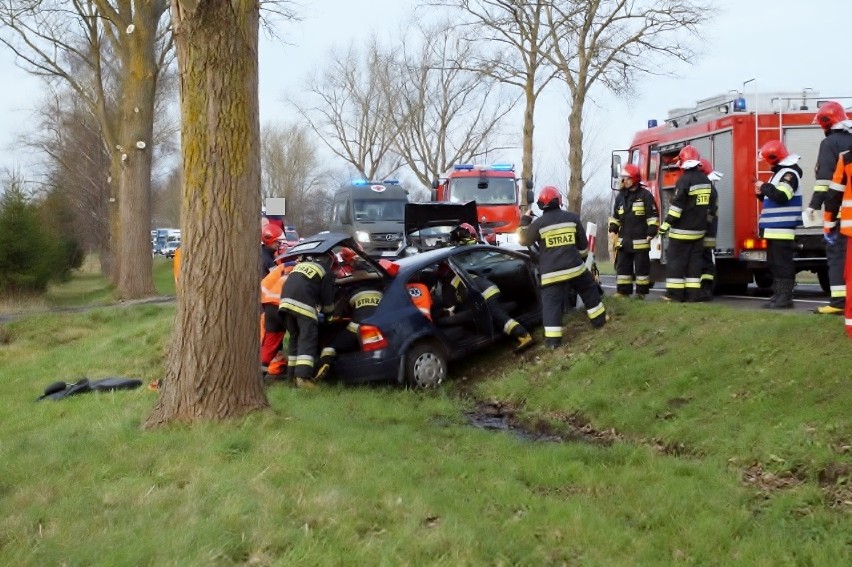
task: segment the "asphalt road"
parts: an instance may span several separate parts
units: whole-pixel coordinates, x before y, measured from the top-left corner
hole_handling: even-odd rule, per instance
[[[828,298],[817,284],[798,284],[794,291],[794,310],[804,312],[813,311],[819,306],[828,304]],[[749,285],[746,295],[717,295],[712,302],[734,307],[748,309],[758,309],[768,300],[770,293],[759,291],[755,285]],[[607,295],[615,294],[615,276],[609,275],[601,275],[601,283]],[[657,282],[647,299],[658,301],[664,292],[664,282]]]

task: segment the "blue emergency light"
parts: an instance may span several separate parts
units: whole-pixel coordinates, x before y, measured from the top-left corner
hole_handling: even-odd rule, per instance
[[[504,163],[496,163],[491,166],[491,170],[504,171],[514,171],[514,164]]]
[[[658,126],[658,121],[655,119],[651,119],[647,121],[647,126],[650,130],[650,128],[654,128]]]
[[[371,182],[363,179],[357,179],[359,180],[354,180],[351,182],[352,184],[357,186],[366,185]]]
[[[471,164],[458,164],[454,165],[454,170],[473,170],[474,166]]]
[[[741,112],[746,111],[746,99],[743,97],[739,97],[733,100],[733,110],[736,112]]]

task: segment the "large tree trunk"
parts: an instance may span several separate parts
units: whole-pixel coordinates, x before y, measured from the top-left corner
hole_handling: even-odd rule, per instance
[[[584,96],[579,94],[572,97],[572,104],[568,121],[569,130],[568,139],[569,151],[568,156],[569,174],[568,193],[567,197],[568,203],[568,209],[579,214],[581,210],[584,184],[583,177],[583,137],[582,120],[584,101]]]
[[[533,156],[534,116],[536,99],[534,77],[529,77],[525,86],[525,99],[526,101],[523,124],[522,157],[522,178],[526,180],[533,178]],[[522,183],[521,192],[521,203],[524,210],[531,204],[526,202],[526,185]]]
[[[137,298],[154,294],[150,241],[151,207],[151,172],[153,145],[153,116],[157,81],[156,42],[157,26],[161,13],[155,2],[140,2],[134,14],[135,28],[125,39],[123,58],[122,96],[120,104],[120,128],[118,133],[123,152],[127,157],[123,159],[120,182],[119,221],[121,232],[118,249],[120,259],[117,292],[121,298]]]
[[[183,174],[182,263],[176,317],[167,369],[156,406],[146,425],[236,417],[268,406],[260,379],[257,317],[259,290],[258,238],[260,226],[260,176],[258,78],[258,2],[251,0],[209,1],[173,0],[172,13],[178,56],[181,91]]]

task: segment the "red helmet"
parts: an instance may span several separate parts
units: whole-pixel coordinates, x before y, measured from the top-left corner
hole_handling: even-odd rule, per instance
[[[272,223],[269,223],[262,228],[261,236],[261,240],[264,245],[270,248],[278,248],[278,239],[283,235],[283,231],[280,226]]]
[[[708,175],[713,172],[713,167],[710,161],[706,158],[702,158],[698,161],[700,161],[699,170]]]
[[[641,180],[641,175],[640,170],[638,166],[634,164],[626,164],[622,169],[620,176],[625,177],[632,179],[635,184],[639,184]]]
[[[550,185],[543,187],[538,196],[537,202],[538,208],[544,209],[561,207],[562,203],[562,196],[558,189],[555,186]]]
[[[694,147],[690,145],[685,145],[680,151],[678,155],[678,166],[682,168],[684,163],[688,161],[697,161],[701,159],[698,151]]]
[[[460,223],[451,233],[451,238],[455,241],[460,242],[471,241],[469,240],[477,241],[477,236],[476,231],[473,226],[468,223]]]
[[[392,261],[385,259],[380,259],[379,263],[385,270],[390,276],[394,276],[398,273],[399,269],[399,265]]]
[[[767,161],[770,165],[774,166],[789,156],[789,152],[780,140],[773,140],[766,143],[759,149],[759,157]]]
[[[818,124],[825,130],[829,130],[835,125],[847,119],[847,115],[843,106],[838,101],[829,101],[821,105],[814,118],[813,123]]]

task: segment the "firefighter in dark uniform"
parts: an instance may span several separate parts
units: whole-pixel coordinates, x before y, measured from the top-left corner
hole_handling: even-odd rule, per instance
[[[714,251],[716,247],[716,239],[718,228],[718,192],[714,183],[722,178],[722,174],[714,170],[709,160],[702,158],[700,168],[707,175],[711,182],[711,209],[708,213],[707,231],[703,240],[702,265],[700,280],[700,291],[698,301],[712,301],[715,275]]]
[[[678,158],[678,164],[682,172],[675,186],[674,193],[664,221],[660,226],[659,233],[668,235],[668,241],[666,275],[666,293],[662,298],[667,301],[698,301],[700,294],[700,281],[703,253],[703,242],[707,229],[709,211],[715,208],[710,180],[700,169],[700,155],[694,147],[688,145],[681,149]]]
[[[383,298],[383,294],[374,284],[356,287],[348,299],[348,317],[350,321],[345,328],[334,335],[328,345],[321,350],[320,357],[320,366],[314,378],[315,382],[325,377],[333,364],[338,353],[353,352],[358,350],[360,343],[360,323],[373,314]]]
[[[579,217],[577,213],[561,210],[562,196],[555,186],[545,186],[539,194],[536,205],[544,212],[534,220],[528,213],[522,217],[519,232],[519,243],[524,246],[540,244],[539,265],[541,276],[541,295],[546,348],[557,348],[562,342],[562,317],[565,301],[572,289],[578,292],[586,308],[591,324],[598,329],[606,324],[606,314],[597,283],[585,264],[584,259],[588,252],[588,240]]]
[[[769,182],[755,181],[755,194],[763,204],[758,223],[761,237],[767,240],[767,260],[773,276],[773,295],[764,307],[772,309],[788,309],[793,307],[792,295],[795,284],[795,267],[794,262],[795,240],[795,228],[801,222],[802,197],[798,190],[803,172],[797,164],[799,155],[790,154],[780,140],[773,140],[760,147],[759,157],[771,165],[772,177]]]
[[[297,378],[297,384],[309,386],[314,373],[315,360],[318,351],[319,313],[330,316],[333,311],[334,278],[332,270],[334,261],[333,254],[327,254],[303,257],[292,270],[283,286],[279,308],[288,334],[288,378]]]
[[[839,154],[852,146],[852,121],[848,120],[846,112],[842,105],[835,101],[828,101],[821,106],[815,116],[814,121],[822,127],[826,136],[820,143],[815,170],[815,183],[811,200],[805,212],[811,220],[816,220],[817,211],[824,206],[823,223],[830,290],[830,301],[828,305],[817,308],[815,313],[843,315],[846,296],[844,273],[847,239],[839,231],[838,216],[843,187],[832,185],[832,179]]]
[[[633,294],[634,284],[637,299],[643,299],[648,294],[650,285],[650,241],[657,233],[659,224],[657,208],[652,194],[641,183],[640,169],[635,164],[626,164],[621,172],[621,188],[615,200],[612,216],[609,220],[609,230],[616,242],[617,255],[616,260],[616,292],[613,297],[625,297]]]
[[[501,293],[499,287],[490,280],[484,277],[469,273],[475,287],[481,294],[487,305],[495,330],[515,339],[517,343],[514,350],[517,354],[532,346],[534,339],[525,327],[507,313],[500,302]],[[442,279],[443,305],[463,305],[467,298],[467,292],[463,279],[443,263]],[[477,244],[475,229],[468,223],[463,223],[451,233],[451,241],[459,245]]]

